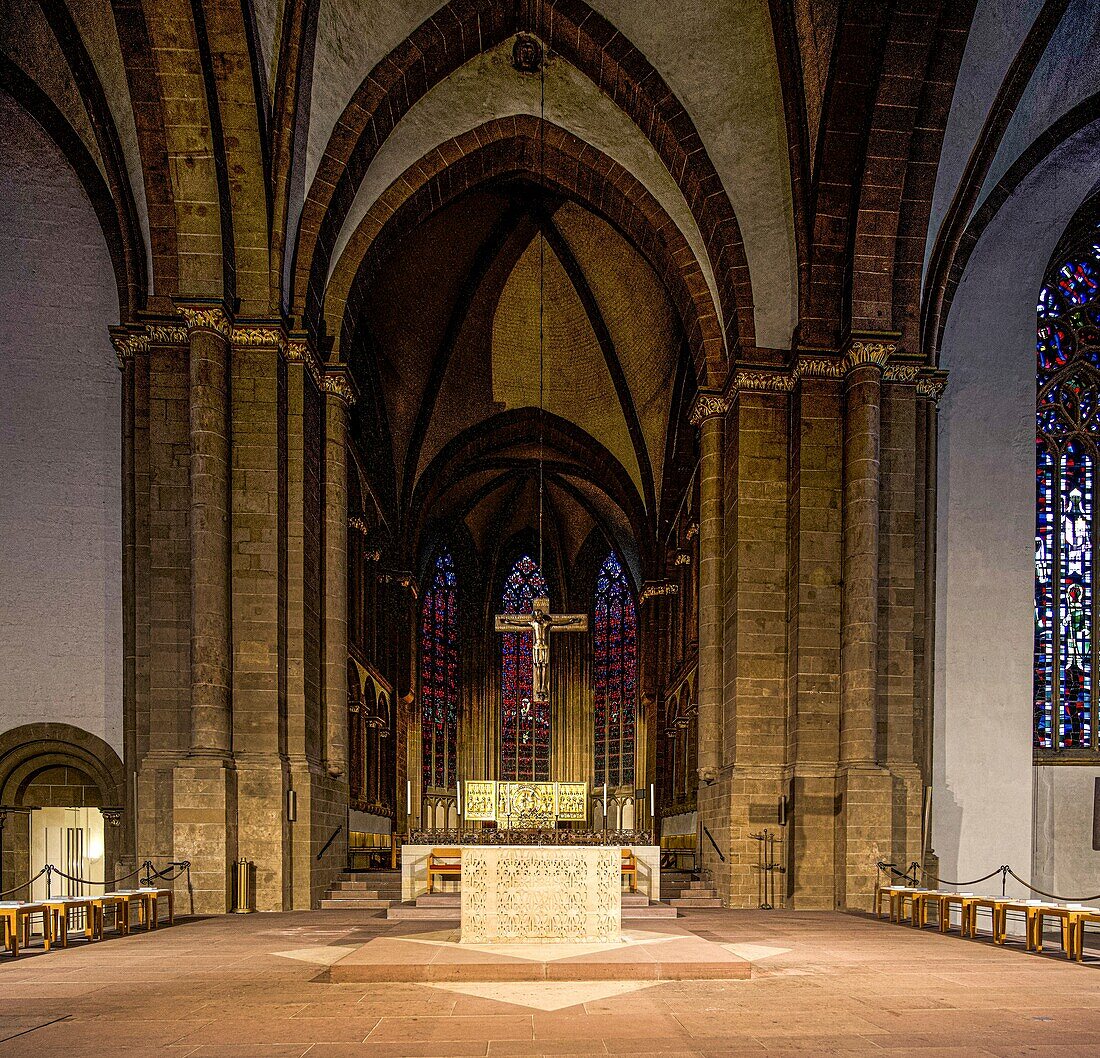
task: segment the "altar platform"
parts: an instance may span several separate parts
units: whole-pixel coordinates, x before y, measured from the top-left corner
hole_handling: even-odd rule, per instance
[[[421,930],[410,922],[408,931],[377,936],[332,964],[327,976],[331,982],[464,982],[737,980],[751,977],[752,963],[730,951],[727,947],[696,934],[678,922],[658,921],[640,928],[624,928],[619,942],[582,944],[540,943],[472,944],[460,942],[460,930],[426,923]]]

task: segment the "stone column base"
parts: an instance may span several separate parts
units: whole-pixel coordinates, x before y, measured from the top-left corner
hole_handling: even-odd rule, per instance
[[[289,763],[289,780],[297,801],[297,820],[289,825],[288,857],[290,868],[290,906],[295,910],[316,909],[332,884],[347,867],[347,818],[348,792],[347,783],[325,775],[320,765],[299,760]],[[342,828],[336,838],[322,854],[322,850],[337,827]]]
[[[186,874],[177,883],[177,908],[197,914],[220,914],[232,909],[233,865],[237,857],[237,774],[231,762],[213,758],[208,759],[192,757],[179,761],[173,772],[173,845],[176,858],[190,860],[190,894],[186,890]]]
[[[893,811],[894,807],[894,777],[886,769],[872,765],[851,765],[840,770],[837,784],[841,799],[841,815],[838,841],[843,849],[843,855],[838,857],[838,906],[851,910],[871,911],[877,875],[876,863],[880,860],[892,860],[894,845]]]
[[[260,911],[281,911],[291,909],[291,849],[286,808],[286,792],[289,787],[289,768],[285,760],[275,755],[254,759],[237,759],[237,829],[238,857],[255,863],[256,909]]]

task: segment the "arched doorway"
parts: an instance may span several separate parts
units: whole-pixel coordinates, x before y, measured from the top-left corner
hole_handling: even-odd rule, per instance
[[[125,783],[123,765],[115,751],[99,737],[68,724],[40,722],[11,729],[0,736],[0,891],[5,892],[30,880],[47,861],[82,877],[104,878],[114,876],[126,848],[132,824],[125,811]],[[26,890],[14,896],[22,899]]]

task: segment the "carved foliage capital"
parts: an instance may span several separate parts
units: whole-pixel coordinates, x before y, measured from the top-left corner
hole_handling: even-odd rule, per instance
[[[844,356],[844,367],[846,371],[862,366],[872,365],[883,369],[891,356],[896,352],[898,347],[896,342],[877,339],[866,340],[858,339],[851,342]]]
[[[140,331],[133,331],[122,327],[110,329],[111,340],[115,350],[119,368],[124,369],[126,363],[139,353],[147,351],[149,343],[148,335]]]
[[[232,324],[230,318],[223,307],[212,305],[179,305],[178,310],[184,319],[188,332],[199,330],[213,332],[227,339],[231,336]]]
[[[774,371],[762,370],[741,370],[734,375],[731,388],[737,392],[787,393],[791,391],[795,381],[790,375]]]
[[[722,394],[711,392],[700,392],[697,397],[690,416],[690,422],[695,426],[699,426],[708,418],[725,415],[729,409],[730,403],[729,399]]]
[[[677,595],[679,591],[678,585],[670,581],[653,581],[645,584],[639,594],[639,602],[645,602],[654,598]]]
[[[325,369],[321,387],[324,393],[336,397],[350,407],[355,405],[357,395],[353,380],[346,367]]]

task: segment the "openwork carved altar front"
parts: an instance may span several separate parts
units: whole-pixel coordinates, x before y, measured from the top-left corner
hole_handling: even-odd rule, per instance
[[[464,943],[513,942],[613,942],[621,937],[621,856],[619,848],[581,847],[482,846],[462,848],[461,938]]]

